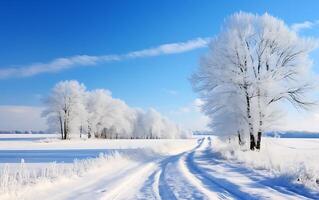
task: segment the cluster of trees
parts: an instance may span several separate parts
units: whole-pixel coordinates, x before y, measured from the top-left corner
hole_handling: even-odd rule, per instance
[[[99,89],[91,91],[87,91],[84,85],[72,80],[70,81],[62,81],[56,84],[45,101],[46,108],[43,114],[47,119],[51,131],[60,132],[62,139],[68,139],[72,137],[105,138],[111,139],[124,138],[144,138],[148,139],[171,138],[176,138],[183,137],[182,132],[178,126],[162,116],[160,113],[153,109],[146,111],[139,109],[134,109],[130,107],[122,100],[113,98],[110,92],[103,89]]]
[[[260,149],[262,134],[265,130],[269,129],[278,118],[283,102],[289,102],[298,108],[307,108],[313,104],[306,96],[312,85],[310,69],[311,65],[309,54],[316,46],[316,42],[308,38],[302,38],[282,21],[268,14],[258,15],[240,12],[232,15],[226,19],[221,31],[212,41],[209,47],[210,49],[208,53],[202,57],[199,69],[192,77],[192,81],[194,88],[199,94],[204,103],[202,109],[211,119],[210,126],[218,134],[225,136],[238,136],[239,143],[243,144],[246,138],[250,141],[249,145],[251,150]]]

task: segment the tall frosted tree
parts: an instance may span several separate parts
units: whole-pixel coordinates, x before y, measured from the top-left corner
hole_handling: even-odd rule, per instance
[[[280,111],[280,104],[286,101],[292,103],[295,107],[306,108],[313,103],[305,97],[312,85],[310,75],[311,60],[309,58],[309,53],[316,47],[316,42],[310,39],[303,38],[289,28],[283,21],[268,14],[258,15],[240,12],[232,15],[226,19],[221,31],[212,41],[209,47],[209,52],[201,58],[200,67],[194,75],[192,79],[195,90],[198,92],[205,103],[203,109],[206,114],[211,117],[212,121],[211,125],[213,128],[217,126],[226,128],[238,126],[237,130],[230,130],[235,134],[241,130],[245,130],[250,139],[250,150],[260,149],[261,137],[266,128],[271,126],[270,122],[274,122],[274,113]],[[220,126],[221,123],[230,124],[227,126]],[[221,128],[220,132],[228,132]]]
[[[48,97],[45,101],[46,108],[42,114],[47,117],[49,126],[59,130],[58,131],[61,133],[61,139],[69,139],[72,133],[76,134],[80,134],[82,130],[83,126],[83,119],[86,115],[86,111],[84,103],[85,89],[84,85],[77,82],[77,81],[72,80],[70,81],[62,81],[56,84]]]

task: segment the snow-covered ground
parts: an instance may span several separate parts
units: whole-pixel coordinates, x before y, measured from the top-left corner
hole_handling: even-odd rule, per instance
[[[286,138],[264,138],[262,144],[261,152],[244,151],[246,150],[240,149],[237,145],[229,146],[216,139],[212,141],[215,147],[215,151],[220,153],[221,156],[229,160],[241,161],[245,166],[256,169],[268,170],[273,175],[277,177],[279,181],[288,183],[293,182],[304,185],[306,187],[319,190],[319,139]]]
[[[289,168],[285,171],[289,174],[284,174],[284,169],[289,166],[295,169],[306,169],[318,170],[319,158],[317,149],[319,140],[289,139],[275,139],[265,138],[265,144],[261,152],[252,153],[231,149],[214,137],[199,139],[169,140],[83,140],[61,141],[49,135],[50,139],[43,139],[43,134],[39,140],[36,136],[22,135],[8,136],[0,135],[0,199],[120,199],[259,199],[319,199],[319,192],[313,184],[304,186],[304,182],[291,180]],[[319,175],[316,170],[312,176]]]

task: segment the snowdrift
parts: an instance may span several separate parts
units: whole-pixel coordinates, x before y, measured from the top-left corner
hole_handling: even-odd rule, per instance
[[[247,147],[239,147],[235,141],[231,141],[231,143],[226,143],[214,137],[212,151],[218,154],[222,157],[235,162],[241,162],[248,168],[266,171],[267,175],[274,177],[279,184],[294,185],[300,188],[304,187],[319,191],[319,139],[281,138],[263,138],[262,148],[261,148],[260,152],[247,150]]]

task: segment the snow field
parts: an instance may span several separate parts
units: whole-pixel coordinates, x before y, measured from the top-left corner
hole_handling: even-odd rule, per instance
[[[135,189],[134,185],[139,188],[137,180],[143,180],[143,174],[147,171],[151,171],[154,167],[154,161],[166,156],[173,155],[191,149],[196,144],[196,140],[93,140],[80,140],[70,141],[48,140],[27,140],[23,141],[19,140],[0,140],[0,190],[1,192],[0,199],[32,199],[35,193],[37,197],[41,197],[41,191],[47,191],[42,195],[45,197],[48,189],[52,188],[66,188],[74,182],[87,179],[82,185],[89,187],[88,183],[92,182],[91,177],[87,174],[93,174],[104,177],[107,179],[115,174],[120,174],[112,180],[108,180],[112,185],[99,195],[109,199],[123,193],[123,187]],[[13,153],[20,152],[21,158],[12,159],[7,157],[7,149]],[[23,156],[30,154],[31,150],[32,163],[28,163],[28,159],[23,159]],[[63,198],[68,195],[73,190],[72,187],[66,192],[68,194],[63,196],[63,192],[58,192]],[[71,158],[76,159],[70,163],[70,152],[75,153]],[[58,162],[45,162],[49,159],[54,160],[58,160]],[[60,156],[64,154],[68,155],[66,157]],[[46,157],[43,161],[43,153]],[[94,180],[92,185],[97,184]],[[89,157],[84,159],[83,155]],[[10,161],[9,164],[4,162]],[[95,155],[95,159],[91,157]],[[19,148],[24,149],[24,152]],[[123,181],[120,181],[122,176]],[[52,193],[55,193],[53,189]]]
[[[18,162],[4,163],[11,159],[5,158],[8,152],[3,148],[17,141],[0,142],[0,170],[2,182],[0,199],[20,199],[27,200],[31,199],[64,200],[75,199],[80,200],[93,199],[139,200],[152,199],[156,200],[199,199],[207,200],[228,199],[290,199],[294,200],[305,199],[319,199],[319,191],[315,188],[306,187],[302,181],[296,182],[286,179],[286,174],[279,173],[276,168],[270,168],[279,164],[279,160],[273,160],[273,164],[266,169],[260,162],[265,159],[264,146],[260,152],[250,153],[243,149],[233,148],[214,137],[208,137],[203,139],[171,140],[87,140],[63,141],[53,140],[19,141],[21,146],[30,147],[34,144],[35,152],[30,149],[26,150],[27,154],[31,152],[34,158],[30,164],[26,158],[24,163]],[[291,151],[304,148],[304,159],[315,154],[316,142],[311,140],[287,140],[263,138],[263,141],[269,145],[274,152],[276,150],[275,143],[285,146]],[[289,160],[289,155],[297,155],[282,149],[275,157],[282,161]],[[51,160],[59,159],[59,162],[43,162],[43,155],[49,156]],[[259,156],[264,157],[248,163],[250,156]],[[19,156],[25,155],[19,149],[14,150],[11,146],[13,152],[19,152]],[[76,160],[69,163],[71,154]],[[41,146],[44,142],[48,146]],[[248,161],[241,161],[242,157]],[[301,153],[298,158],[302,160]],[[311,162],[316,162],[314,158]],[[62,162],[63,158],[67,162]],[[309,164],[305,160],[305,165]],[[104,147],[103,151],[98,153]]]

